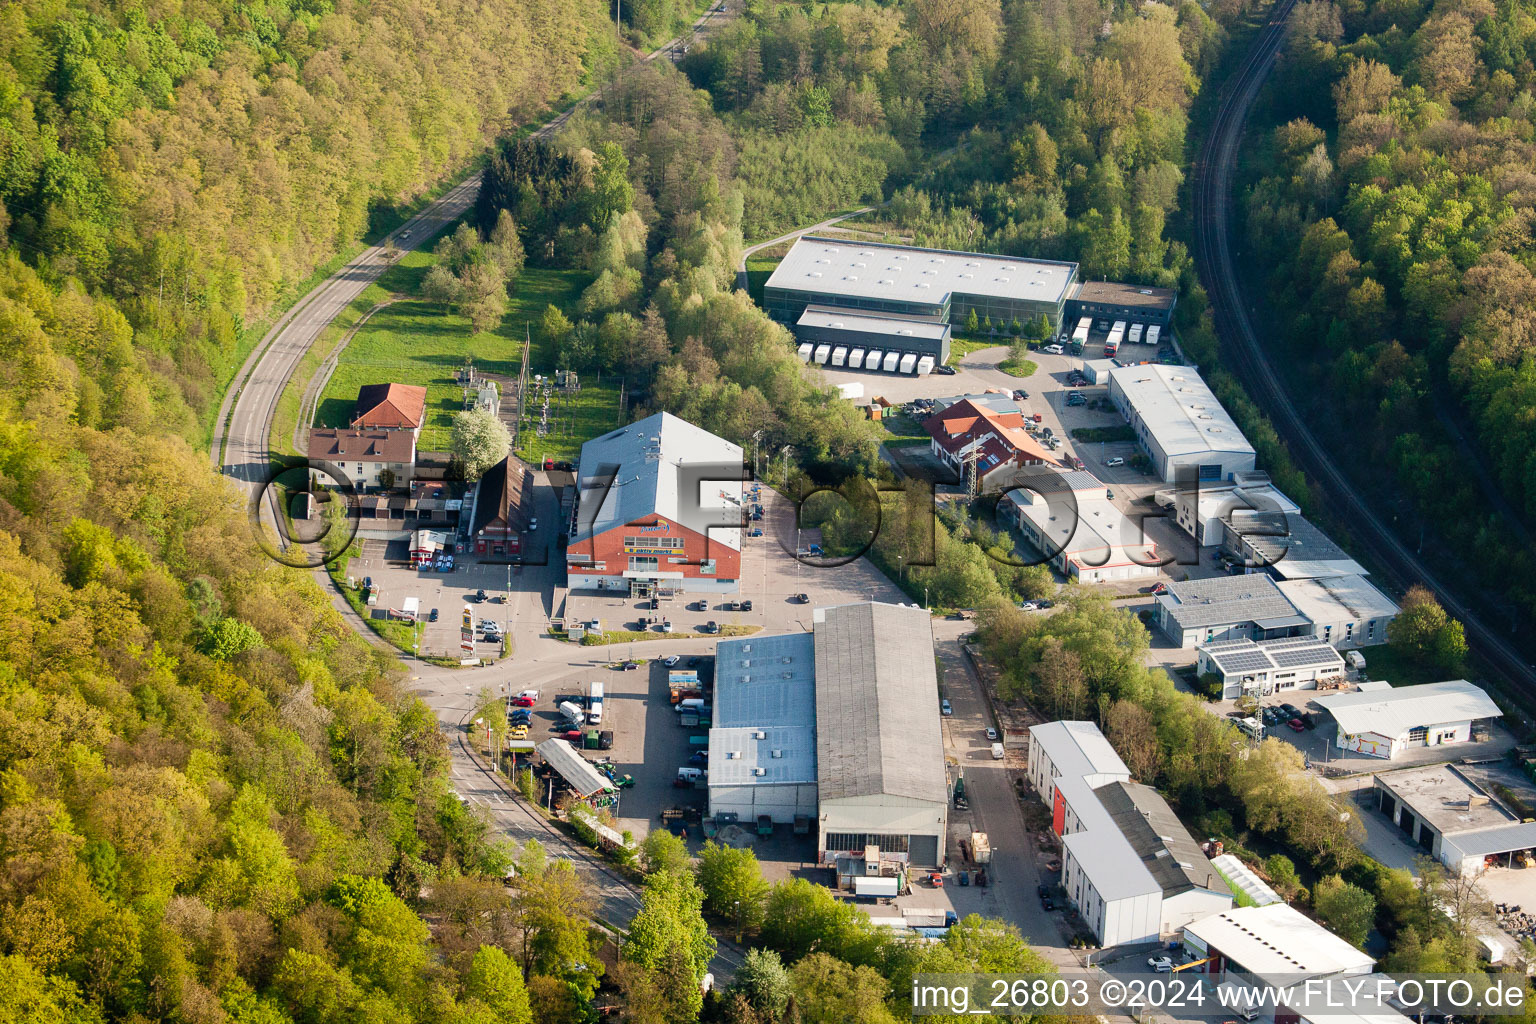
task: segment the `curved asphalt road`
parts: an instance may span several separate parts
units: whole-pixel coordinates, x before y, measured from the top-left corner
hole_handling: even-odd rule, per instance
[[[211,445],[210,459],[239,484],[248,502],[260,497],[272,466],[268,442],[277,403],[302,359],[335,317],[388,268],[390,246],[405,252],[425,244],[474,204],[482,176],[477,173],[453,188],[307,294],[276,322],[241,368],[221,406]],[[599,902],[598,917],[608,925],[623,928],[640,906],[639,888],[586,848],[568,839],[515,797],[505,780],[476,757],[460,728],[476,703],[472,692],[484,685],[540,686],[570,667],[570,647],[531,636],[519,639],[519,660],[496,667],[496,676],[433,668],[414,661],[413,686],[434,710],[450,740],[452,784],[462,797],[486,812],[493,826],[510,839],[537,838],[553,856],[570,859],[595,886]],[[741,9],[735,1],[710,8],[687,32],[647,55],[644,60],[681,57],[696,37]],[[719,982],[729,981],[741,963],[743,950],[718,936],[719,951],[709,967]],[[534,135],[547,138],[565,124],[576,110],[600,96],[595,91],[541,127]],[[371,641],[375,640],[341,604],[346,621]],[[262,507],[262,520],[273,523],[272,509]],[[692,645],[678,644],[676,650],[692,654]],[[543,586],[548,580],[523,581]]]
[[[1295,0],[1278,0],[1269,20],[1238,72],[1231,80],[1197,164],[1193,186],[1197,267],[1210,295],[1215,320],[1227,358],[1260,403],[1308,475],[1320,483],[1358,538],[1402,586],[1421,581],[1435,592],[1448,612],[1463,622],[1469,641],[1497,673],[1527,697],[1536,695],[1536,671],[1516,647],[1488,625],[1385,524],[1334,461],[1290,399],[1252,325],[1232,260],[1229,236],[1230,210],[1235,164],[1250,109],[1276,59]]]

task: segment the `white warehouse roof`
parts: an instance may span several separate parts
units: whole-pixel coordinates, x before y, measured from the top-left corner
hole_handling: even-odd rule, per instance
[[[797,326],[855,331],[865,333],[917,338],[935,341],[941,340],[950,329],[947,323],[936,317],[911,317],[894,314],[865,313],[825,306],[809,305],[797,322]]]
[[[1254,453],[1254,449],[1199,374],[1191,367],[1156,364],[1145,364],[1116,368],[1109,371],[1110,379],[1126,397],[1165,455],[1172,457],[1209,451]]]
[[[1483,690],[1464,679],[1364,692],[1353,692],[1315,698],[1315,702],[1332,714],[1340,729],[1351,735],[1371,733],[1387,737],[1398,737],[1417,727],[1501,717],[1502,712]]]
[[[1279,590],[1312,622],[1324,624],[1348,621],[1364,622],[1371,619],[1395,617],[1400,610],[1395,603],[1361,575],[1340,575],[1317,578],[1285,579],[1277,584]]]
[[[1109,742],[1091,721],[1054,721],[1029,728],[1030,742],[1042,747],[1062,779],[1099,774],[1115,774],[1128,778],[1131,773]]]
[[[1078,264],[806,236],[797,241],[766,282],[765,288],[867,299],[879,299],[940,305],[953,293],[1053,304],[1062,300],[1076,275]]]
[[[1283,902],[1259,907],[1239,907],[1186,925],[1185,934],[1197,936],[1207,949],[1214,949],[1252,974],[1260,977],[1297,976],[1316,977],[1370,972],[1375,960]]]
[[[562,738],[553,738],[537,745],[536,751],[562,778],[582,798],[614,788],[612,782],[604,776],[567,741]]]

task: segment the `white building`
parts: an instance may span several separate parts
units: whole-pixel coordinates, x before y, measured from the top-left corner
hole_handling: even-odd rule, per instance
[[[1292,689],[1316,689],[1320,680],[1342,679],[1346,673],[1344,659],[1334,647],[1317,637],[1305,636],[1256,641],[1245,638],[1212,642],[1197,646],[1197,674],[1203,676],[1209,673],[1219,676],[1222,683],[1222,700],[1232,700],[1244,695],[1260,697]]]
[[[1301,508],[1271,483],[1268,473],[1255,470],[1234,474],[1230,481],[1196,481],[1195,485],[1174,491],[1175,521],[1202,546],[1219,546],[1225,538],[1224,520],[1235,510],[1273,511],[1298,516]]]
[[[1055,721],[1030,728],[1027,772],[1030,783],[1043,802],[1054,810],[1058,804],[1054,783],[1056,779],[1072,777],[1085,779],[1091,787],[1130,779],[1130,772],[1108,741],[1091,721]],[[1056,831],[1061,831],[1058,821]]]
[[[1401,610],[1395,603],[1360,575],[1341,575],[1315,578],[1286,579],[1279,582],[1278,589],[1311,622],[1314,635],[1340,649],[1347,649],[1387,642],[1387,627]]]
[[[1316,698],[1316,703],[1332,715],[1337,726],[1336,741],[1340,749],[1391,759],[1410,747],[1439,746],[1467,742],[1473,738],[1473,724],[1501,717],[1502,711],[1480,688],[1463,679],[1437,683],[1353,692]]]
[[[1169,483],[1175,482],[1176,471],[1183,467],[1201,481],[1220,481],[1255,468],[1256,452],[1194,368],[1148,363],[1109,370],[1109,397],[1133,429],[1159,477]]]
[[[1266,905],[1234,908],[1189,924],[1184,930],[1185,951],[1196,959],[1212,958],[1211,962],[1190,969],[1202,973],[1228,976],[1224,980],[1237,984],[1289,985],[1313,978],[1346,977],[1371,973],[1375,965],[1374,959],[1283,902]],[[1275,1018],[1288,1016],[1281,1007]]]
[[[1367,571],[1313,524],[1298,513],[1233,508],[1223,518],[1222,548],[1237,562],[1252,569],[1264,569],[1281,579],[1307,579],[1351,575],[1364,575]]]
[[[1145,578],[1159,574],[1159,557],[1155,543],[1107,498],[1106,485],[1084,471],[1053,474],[1060,482],[1059,489],[1044,490],[1014,489],[999,501],[999,513],[1010,515],[1022,535],[1062,574],[1083,583]]]
[[[1164,800],[1151,788],[1129,781],[1129,773],[1097,728],[1088,722],[1057,722],[1031,728],[1029,773],[1037,791],[1052,809],[1052,827],[1063,840],[1062,885],[1103,946],[1152,941],[1177,934],[1188,922],[1231,906],[1231,893]]]
[[[1463,875],[1475,876],[1486,870],[1512,866],[1527,851],[1536,846],[1536,822],[1526,822],[1454,764],[1439,764],[1426,767],[1377,773],[1373,778],[1375,807],[1413,843]]]
[[[816,719],[816,751],[819,809],[818,862],[828,865],[839,854],[877,846],[883,859],[904,859],[913,866],[938,867],[945,863],[949,793],[938,709],[939,698],[930,613],[920,608],[870,602],[818,609],[813,613]],[[770,660],[764,669],[772,674],[782,670]]]

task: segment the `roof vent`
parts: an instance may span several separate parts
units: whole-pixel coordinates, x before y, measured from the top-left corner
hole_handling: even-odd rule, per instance
[[[766,739],[766,731],[762,730],[756,730],[753,734],[753,738],[759,740]]]
[[[766,768],[760,767],[753,768],[753,775],[759,777],[766,776],[767,772]]]
[[[746,643],[742,645],[742,650],[745,652],[750,652],[751,648],[751,643]]]
[[[771,757],[776,759],[783,758],[783,750],[779,748],[774,748],[771,752]]]
[[[822,276],[821,272],[817,271],[812,271],[808,273],[808,276],[815,278],[821,278]]]
[[[726,754],[727,759],[741,759],[741,751],[732,751],[727,751]]]

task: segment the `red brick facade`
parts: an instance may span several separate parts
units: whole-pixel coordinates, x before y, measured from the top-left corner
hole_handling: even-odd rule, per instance
[[[684,579],[735,581],[740,577],[740,553],[729,546],[658,515],[653,514],[631,524],[616,527],[573,545],[565,552],[569,573],[573,576],[607,577],[613,580],[608,586],[614,589],[627,589],[625,573],[632,570],[645,576],[676,580],[679,575]],[[637,562],[632,567],[631,559],[655,559],[653,568],[641,568],[650,564]],[[706,563],[713,559],[712,570]]]

